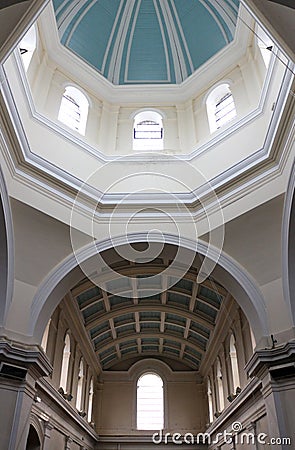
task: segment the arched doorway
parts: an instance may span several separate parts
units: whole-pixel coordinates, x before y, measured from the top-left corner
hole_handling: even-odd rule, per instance
[[[37,432],[33,425],[30,425],[28,437],[27,439],[26,450],[39,450],[41,449],[41,445],[39,437]]]

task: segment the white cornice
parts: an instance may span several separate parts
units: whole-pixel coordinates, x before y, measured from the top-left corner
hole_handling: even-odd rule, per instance
[[[219,200],[223,206],[241,195],[245,195],[245,191],[249,192],[281,173],[282,167],[282,162],[287,157],[282,153],[290,151],[292,139],[278,152],[274,148],[274,139],[278,138],[277,134],[284,109],[287,102],[292,80],[292,72],[286,68],[285,75],[263,146],[250,156],[236,164],[210,181],[211,188],[218,192]],[[72,175],[32,152],[28,141],[7,79],[4,71],[2,71],[2,93],[6,108],[9,112],[11,124],[5,119],[6,136],[10,139],[14,136],[11,146],[16,152],[14,159],[10,154],[8,147],[6,156],[14,175],[18,174],[24,180],[28,183],[56,198],[71,205],[83,182]],[[272,81],[270,72],[258,108],[244,119],[237,122],[216,136],[209,142],[189,155],[183,155],[172,158],[168,155],[151,155],[152,159],[158,163],[162,161],[180,161],[187,160],[192,161],[198,156],[217,145],[231,135],[238,132],[241,127],[245,127],[261,114],[268,100],[269,85]],[[18,72],[19,78],[22,82],[27,96],[27,109],[33,120],[38,121],[50,128],[54,132],[64,136],[80,148],[94,156],[101,162],[106,162],[110,160],[93,148],[49,120],[35,110],[31,95],[23,74]],[[189,208],[195,217],[199,218],[197,198],[205,199],[208,195],[208,186],[204,185],[191,192],[177,194],[177,198]],[[90,199],[100,200],[100,205],[109,207],[121,201],[125,193],[117,194],[104,194],[98,190],[86,184],[83,188],[85,195]],[[144,194],[128,195],[128,201],[125,206],[133,206],[139,203],[148,205],[151,197]],[[137,155],[113,158],[113,163],[124,164],[147,161],[146,156]],[[153,204],[169,204],[169,199],[164,195],[153,195]],[[280,154],[275,158],[270,158],[271,152]],[[283,126],[280,132],[282,136],[287,131]],[[108,219],[108,213],[102,216],[103,221]],[[294,122],[291,122],[289,133],[293,130]],[[246,172],[249,176],[243,180],[241,178]],[[240,177],[239,183],[234,185],[232,183]],[[230,191],[226,190],[228,185],[232,185]],[[259,165],[265,169],[257,170]],[[292,119],[292,111],[288,114]]]

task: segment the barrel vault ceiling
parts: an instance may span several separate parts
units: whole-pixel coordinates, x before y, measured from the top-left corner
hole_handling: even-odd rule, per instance
[[[53,4],[60,41],[64,46],[84,60],[115,85],[142,84],[178,84],[182,82],[234,39],[240,0],[72,0],[53,0]]]
[[[175,279],[165,270],[172,262],[163,256],[145,264],[130,263],[123,259],[109,265],[113,270],[124,277],[114,277],[102,286],[95,285],[86,277],[72,289],[72,299],[77,302],[83,322],[98,359],[98,362],[103,371],[116,370],[127,370],[132,364],[140,359],[154,357],[166,362],[174,370],[198,370],[205,353],[210,336],[215,324],[222,303],[228,292],[211,277],[201,284],[196,283],[198,269],[192,266],[180,280]]]

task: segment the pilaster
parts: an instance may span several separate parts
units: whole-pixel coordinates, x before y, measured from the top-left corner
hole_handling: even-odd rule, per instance
[[[247,371],[250,377],[257,376],[262,382],[262,387],[261,391],[265,402],[269,431],[269,439],[278,438],[282,441],[278,444],[270,444],[273,449],[288,450],[290,446],[289,442],[282,442],[286,438],[291,438],[291,446],[295,442],[294,429],[295,405],[295,340],[284,345],[277,347],[266,349],[256,351],[246,367]]]
[[[54,427],[53,426],[50,422],[46,422],[44,426],[44,438],[42,450],[49,450],[51,449],[50,442],[51,436],[51,432]]]
[[[0,403],[6,407],[0,409],[1,431],[0,450],[25,450],[30,422],[30,413],[36,392],[35,384],[38,379],[43,376],[48,376],[52,369],[51,365],[45,355],[39,347],[35,345],[25,345],[21,343],[12,341],[2,337],[0,340]]]
[[[70,450],[71,448],[71,443],[73,442],[70,436],[65,436],[65,450]]]

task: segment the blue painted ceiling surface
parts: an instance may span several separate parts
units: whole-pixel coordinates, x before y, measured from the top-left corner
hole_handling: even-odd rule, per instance
[[[115,85],[156,83],[157,84],[179,84],[233,40],[238,16],[239,0],[53,0],[59,36],[62,44],[84,60]]]

